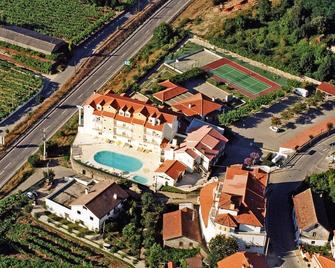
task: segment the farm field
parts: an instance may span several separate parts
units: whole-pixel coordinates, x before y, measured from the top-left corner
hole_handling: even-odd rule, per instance
[[[122,268],[127,267],[119,261],[105,256],[88,247],[84,246],[77,242],[74,242],[43,227],[33,220],[29,213],[30,210],[27,198],[21,194],[17,194],[4,199],[0,200],[0,234],[1,238],[0,245],[0,267],[97,267],[109,267]]]
[[[0,60],[0,120],[4,118],[19,106],[29,99],[32,96],[38,92],[43,83],[42,79],[34,75],[32,72],[22,69],[11,64]]]
[[[63,39],[67,41],[71,44],[77,44],[89,36],[93,31],[97,29],[114,16],[115,12],[110,8],[101,8],[87,2],[90,1],[72,0],[30,0],[29,3],[25,0],[18,0],[14,1],[10,0],[0,0],[0,5],[1,15],[5,20],[6,23],[28,28],[47,35]]]

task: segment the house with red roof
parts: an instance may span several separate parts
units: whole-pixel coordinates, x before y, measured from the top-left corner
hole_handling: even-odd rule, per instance
[[[302,192],[293,196],[293,220],[295,228],[295,235],[297,244],[307,244],[319,246],[323,246],[327,244],[330,236],[329,224],[326,212],[323,201],[319,195],[313,193],[310,188]]]
[[[180,95],[187,93],[188,91],[186,88],[179,86],[175,84],[168,80],[165,81],[158,84],[161,86],[166,88],[165,89],[161,91],[157,92],[153,94],[153,97],[163,103],[172,99]]]
[[[319,254],[313,254],[313,255],[310,267],[313,268],[331,268],[335,267],[335,259],[330,257],[323,256]]]
[[[202,238],[199,223],[198,215],[196,210],[185,207],[185,208],[175,211],[163,214],[163,236],[164,246],[175,248],[179,248],[188,249],[200,247],[202,246]]]
[[[79,127],[79,131],[86,134],[106,140],[127,144],[135,148],[144,148],[160,154],[164,143],[173,139],[178,129],[178,122],[177,118],[174,114],[163,111],[157,107],[142,101],[129,98],[129,97],[113,94],[102,95],[95,93],[87,100],[83,107],[83,125]]]
[[[221,260],[217,263],[217,267],[220,268],[268,268],[268,267],[265,256],[262,254],[255,253],[242,251],[243,252],[238,252],[231,255]]]
[[[155,171],[154,180],[156,185],[161,185],[175,186],[176,182],[177,182],[182,179],[186,171],[187,167],[181,162],[177,160],[165,160]]]
[[[223,105],[220,104],[212,100],[200,93],[196,93],[198,94],[192,95],[173,104],[172,105],[173,110],[174,110],[181,113],[187,117],[199,117],[208,121],[209,120],[213,118],[215,112],[220,112],[222,109]]]
[[[325,94],[330,97],[335,97],[335,85],[329,84],[331,83],[323,82],[319,85],[318,84],[317,90]]]
[[[238,242],[240,250],[254,251],[259,253],[263,252],[266,240],[266,236],[264,224],[265,220],[266,203],[264,195],[268,176],[268,174],[258,168],[252,170],[246,169],[241,165],[234,165],[227,168],[226,174],[224,180],[208,184],[201,189],[199,198],[200,204],[199,212],[200,214],[200,223],[203,235],[207,243],[214,237],[219,234],[235,237]]]
[[[208,125],[204,125],[199,128],[194,129],[188,133],[184,141],[179,145],[174,148],[169,147],[165,149],[165,159],[176,160],[181,162],[186,165],[187,171],[192,172],[195,170],[200,169],[206,172],[210,170],[211,166],[215,164],[224,153],[225,146],[228,141],[229,140],[218,131],[212,127]]]

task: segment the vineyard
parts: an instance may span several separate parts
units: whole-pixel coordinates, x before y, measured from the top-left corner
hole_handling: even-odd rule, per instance
[[[11,112],[23,103],[27,101],[30,97],[37,93],[43,83],[41,78],[35,76],[32,72],[16,67],[13,65],[0,60],[0,120],[7,116]]]
[[[29,206],[28,201],[24,195],[18,194],[9,197],[0,201],[0,238],[0,267],[105,267],[111,265],[111,267],[125,267],[117,261],[105,257],[89,248],[73,242],[62,237],[55,233],[45,229],[34,223],[29,214]],[[20,208],[24,207],[23,212]]]
[[[114,11],[110,8],[98,7],[92,4],[86,3],[89,1],[73,0],[30,0],[29,3],[25,0],[18,0],[14,1],[10,0],[0,0],[1,18],[4,18],[5,22],[33,30],[51,36],[63,39],[73,44],[77,44],[88,37],[91,33],[100,27],[115,15]]]

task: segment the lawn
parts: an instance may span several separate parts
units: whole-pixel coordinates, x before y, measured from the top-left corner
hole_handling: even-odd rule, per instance
[[[32,96],[37,93],[42,85],[42,79],[36,76],[31,72],[20,68],[13,65],[0,60],[0,120],[5,117],[19,106],[28,100]]]
[[[106,8],[100,8],[88,3],[90,1],[72,0],[15,0],[0,0],[1,17],[4,18],[6,23],[12,24],[23,27],[28,28],[47,35],[57,37],[65,40],[71,43],[76,44],[88,37],[92,32],[100,27],[104,23],[114,16],[114,10]]]

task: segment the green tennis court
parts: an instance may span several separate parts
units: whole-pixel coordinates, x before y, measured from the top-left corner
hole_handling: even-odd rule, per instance
[[[270,88],[271,86],[255,78],[244,72],[239,70],[228,64],[225,64],[215,69],[211,70],[212,73],[220,78],[226,83],[234,85],[240,88],[248,91],[252,93],[253,94],[257,94],[265,90]]]

